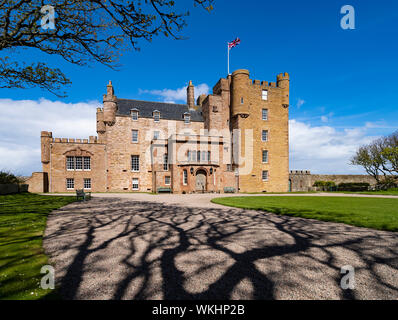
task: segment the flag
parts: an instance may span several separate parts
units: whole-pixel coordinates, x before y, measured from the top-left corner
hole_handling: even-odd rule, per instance
[[[237,38],[231,42],[228,42],[228,48],[230,49],[238,45],[239,43],[240,45],[240,40],[241,39]]]

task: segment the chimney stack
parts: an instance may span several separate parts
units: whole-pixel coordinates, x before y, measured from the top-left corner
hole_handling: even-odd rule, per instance
[[[187,89],[187,104],[189,109],[192,110],[193,110],[195,105],[194,96],[194,87],[191,80],[190,79]]]

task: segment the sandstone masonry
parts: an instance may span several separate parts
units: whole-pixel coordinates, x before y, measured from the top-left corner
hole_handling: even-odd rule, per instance
[[[279,74],[275,83],[249,79],[249,71],[240,69],[222,79],[214,86],[212,94],[199,96],[194,102],[194,87],[191,80],[187,88],[187,105],[124,99],[116,97],[112,83],[108,84],[103,99],[103,108],[98,108],[96,115],[98,136],[93,136],[88,139],[54,138],[51,132],[41,131],[41,145],[43,172],[34,174],[27,182],[32,190],[44,192],[62,192],[84,189],[94,192],[158,192],[162,191],[178,193],[211,192],[285,192],[289,190],[289,155],[288,132],[289,77],[287,73]]]

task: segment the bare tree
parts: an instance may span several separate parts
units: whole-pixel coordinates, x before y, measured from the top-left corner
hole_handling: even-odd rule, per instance
[[[24,0],[20,1],[6,0],[0,0],[0,70],[0,88],[25,88],[38,86],[60,96],[59,90],[65,85],[71,84],[69,80],[60,69],[48,67],[45,62],[37,62],[30,65],[16,61],[15,56],[22,48],[34,48],[49,55],[58,55],[70,63],[81,66],[95,61],[115,69],[118,65],[117,61],[124,51],[132,48],[139,50],[139,40],[152,41],[153,38],[161,34],[176,39],[183,39],[180,33],[186,24],[185,17],[189,15],[189,11],[183,12],[176,12],[174,0],[135,0],[131,1],[123,0],[119,1],[107,0],[60,0],[53,4],[42,0]],[[213,8],[213,0],[193,0],[194,6],[201,6],[210,12]],[[50,10],[45,8],[51,8],[55,14],[54,28],[50,28]]]

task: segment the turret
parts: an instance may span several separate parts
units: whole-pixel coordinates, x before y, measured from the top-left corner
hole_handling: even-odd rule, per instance
[[[290,81],[289,74],[287,73],[282,73],[277,76],[277,86],[282,89],[283,89],[282,98],[282,104],[284,107],[288,107],[289,105],[289,97]]]
[[[50,162],[50,145],[52,141],[52,132],[42,131],[41,132],[41,162],[45,164]]]
[[[117,107],[116,101],[118,100],[114,94],[114,91],[111,80],[109,83],[107,86],[107,94],[103,96],[103,107],[104,105],[103,112],[103,120],[106,124],[111,125],[115,123]]]
[[[96,129],[97,133],[102,133],[106,131],[106,127],[104,121],[104,113],[102,109],[101,108],[97,108],[96,116],[97,124]]]
[[[241,117],[246,117],[250,114],[248,97],[249,91],[249,86],[251,82],[249,78],[249,71],[244,69],[239,69],[232,73],[232,80],[231,103],[231,110],[232,116],[240,115]]]
[[[194,87],[191,80],[190,79],[187,89],[187,103],[189,110],[193,110],[195,105],[194,96]]]

